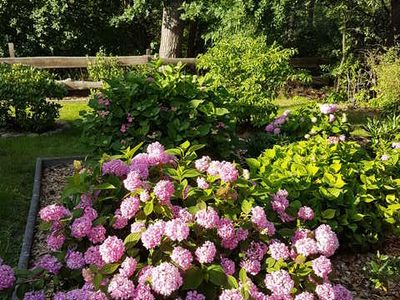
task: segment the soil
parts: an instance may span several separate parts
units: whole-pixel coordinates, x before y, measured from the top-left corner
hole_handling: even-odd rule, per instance
[[[343,253],[336,255],[332,258],[333,270],[333,282],[342,284],[353,292],[354,300],[400,300],[400,282],[389,282],[389,288],[387,292],[376,289],[370,281],[364,269],[375,256],[376,252],[368,253]],[[73,175],[73,164],[65,166],[58,166],[45,168],[42,175],[41,198],[40,206],[43,207],[50,204],[61,202],[61,194],[67,182],[67,177]],[[46,234],[41,231],[37,223],[35,231],[35,239],[32,251],[31,262],[43,255],[47,253],[46,242]],[[400,238],[393,237],[386,240],[381,247],[380,252],[386,254],[400,256]]]

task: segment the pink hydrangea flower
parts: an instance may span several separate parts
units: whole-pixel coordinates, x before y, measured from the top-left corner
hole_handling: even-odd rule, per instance
[[[252,223],[257,227],[257,229],[270,236],[274,235],[276,230],[274,225],[272,222],[268,221],[264,210],[262,207],[257,206],[253,208],[252,209],[251,214],[252,212],[251,219]]]
[[[186,223],[182,220],[178,218],[179,219],[174,219],[167,222],[166,221],[165,228],[165,235],[170,239],[173,241],[178,241],[180,242],[188,238],[189,234],[189,228]]]
[[[312,261],[312,268],[315,274],[320,277],[324,279],[327,279],[328,274],[332,271],[332,267],[330,259],[329,259],[324,256],[321,256],[313,260]]]
[[[154,142],[147,147],[148,158],[151,165],[154,166],[156,165],[169,163],[173,158],[173,157],[166,153],[164,147],[158,142]]]
[[[142,202],[146,202],[150,199],[150,195],[148,190],[142,190],[144,191],[140,192],[140,196],[139,194],[140,200]]]
[[[303,292],[300,294],[296,295],[294,300],[314,300],[314,295],[312,293],[308,292]]]
[[[151,292],[151,290],[150,286],[143,284],[139,284],[137,287],[133,296],[132,299],[139,300],[154,300],[155,298]]]
[[[135,271],[137,266],[137,260],[131,257],[127,257],[122,263],[120,269],[119,268],[119,273],[120,275],[128,278],[133,275]]]
[[[89,265],[91,264],[97,266],[95,267],[101,268],[104,266],[105,262],[104,262],[100,253],[99,246],[90,246],[86,251],[84,254],[85,263]]]
[[[145,224],[142,222],[136,221],[138,222],[134,222],[131,226],[131,233],[139,233],[145,230],[146,228],[145,229]]]
[[[104,262],[109,263],[113,263],[119,261],[122,256],[123,255],[125,250],[124,243],[123,241],[115,236],[110,236],[100,245],[99,249],[101,256]]]
[[[154,188],[154,193],[159,200],[162,205],[170,205],[170,200],[175,191],[174,185],[171,181],[167,180],[162,180],[158,182]]]
[[[310,230],[306,229],[297,229],[291,239],[291,243],[294,244],[295,244],[297,240],[302,239],[308,237],[311,232]]]
[[[200,247],[195,250],[196,259],[201,263],[210,263],[213,261],[216,254],[217,250],[213,242],[207,241]]]
[[[235,166],[232,163],[223,161],[220,165],[219,174],[220,177],[223,182],[232,182],[236,181],[239,175],[239,173]]]
[[[44,291],[30,291],[32,292],[25,293],[23,300],[46,300]]]
[[[219,173],[221,166],[221,162],[217,161],[211,161],[209,164],[207,171],[208,174],[212,176],[216,176],[220,174]]]
[[[108,291],[112,298],[112,299],[123,300],[132,299],[132,297],[135,291],[135,288],[133,282],[124,276],[118,274],[113,277],[108,286]]]
[[[233,222],[230,220],[225,218],[221,218],[218,223],[217,226],[217,233],[221,239],[231,239],[235,237],[235,230]]]
[[[322,284],[317,286],[315,291],[319,298],[319,300],[336,300],[335,293],[334,289],[331,283],[324,283]]]
[[[281,129],[279,127],[275,127],[277,128],[274,128],[273,133],[275,135],[279,135],[281,133]]]
[[[273,133],[273,132],[275,128],[273,124],[269,124],[265,127],[265,131],[269,133]]]
[[[205,179],[206,178],[200,177],[199,177],[196,179],[197,185],[200,189],[208,189],[209,187],[209,185]]]
[[[130,191],[133,192],[142,187],[143,185],[143,183],[139,174],[135,171],[132,171],[128,173],[127,178],[123,181],[124,185],[125,188]]]
[[[203,156],[202,158],[195,161],[195,167],[198,171],[202,172],[206,172],[208,168],[211,161],[211,158],[207,156]]]
[[[289,202],[287,198],[288,196],[288,194],[286,190],[279,190],[277,193],[272,196],[272,203],[271,201],[272,209],[275,211],[279,213],[283,213],[289,205]]]
[[[237,247],[239,242],[235,235],[231,238],[227,239],[223,239],[221,240],[221,244],[223,248],[232,250],[236,248]]]
[[[71,216],[70,215],[70,211],[62,205],[53,204],[43,208],[39,211],[39,215],[42,220],[46,222],[54,221],[58,221],[65,217]]]
[[[174,205],[172,208],[173,216],[174,218],[178,218],[182,220],[186,223],[192,223],[194,220],[194,216],[185,208],[179,207],[181,206]]]
[[[338,248],[339,246],[339,242],[337,237],[335,233],[332,231],[330,226],[326,224],[321,224],[315,231],[315,237],[317,241],[318,249],[319,252],[324,255],[328,257],[333,255]]]
[[[269,250],[271,254],[271,257],[277,260],[281,259],[286,260],[288,259],[290,255],[289,248],[283,243],[275,241],[273,241],[269,246]]]
[[[284,270],[279,270],[266,275],[265,280],[265,285],[273,294],[278,295],[289,295],[291,291],[294,287],[294,282],[288,272]]]
[[[64,243],[65,239],[65,237],[61,232],[53,231],[48,236],[46,242],[47,242],[47,246],[50,250],[54,251],[58,251],[61,248]]]
[[[217,212],[210,206],[205,209],[198,211],[195,216],[197,224],[207,229],[211,229],[216,227],[219,222],[219,217]]]
[[[240,290],[236,289],[232,289],[228,290],[223,290],[220,296],[219,295],[219,300],[244,300],[243,296],[241,294]]]
[[[242,241],[246,240],[249,234],[249,231],[247,229],[239,228],[236,231],[235,236],[238,241]]]
[[[204,300],[206,299],[204,295],[200,293],[199,293],[196,291],[189,291],[186,296],[185,300]]]
[[[317,243],[314,239],[308,238],[304,238],[297,240],[294,245],[296,249],[297,253],[301,254],[307,257],[308,256],[313,255],[318,253],[318,247]]]
[[[333,104],[322,104],[321,106],[320,104],[320,109],[321,113],[326,115],[335,113],[337,109],[337,105]]]
[[[112,227],[115,229],[121,229],[127,226],[128,224],[128,219],[122,216],[121,213],[120,209],[117,209],[115,212],[114,219],[114,223],[113,221]]]
[[[224,270],[224,271],[226,274],[227,275],[233,275],[235,272],[235,262],[227,258],[221,258],[221,265]]]
[[[348,290],[343,286],[339,284],[337,284],[333,286],[334,293],[335,297],[335,300],[337,299],[344,300],[352,300],[353,298],[353,297],[350,291]]]
[[[171,259],[181,268],[185,271],[191,267],[191,264],[193,260],[193,257],[190,251],[186,249],[179,246],[174,248],[171,255]]]
[[[141,153],[137,155],[131,160],[131,166],[130,164],[129,170],[138,174],[141,179],[147,179],[149,172],[150,163],[148,154],[146,153]]]
[[[136,197],[128,197],[121,202],[120,210],[121,214],[122,217],[127,219],[128,220],[134,217],[139,210],[140,204],[140,200]]]
[[[97,211],[93,208],[89,206],[88,206],[84,208],[84,211],[83,216],[87,218],[91,221],[93,222],[98,216],[98,215]]]
[[[103,225],[98,225],[96,226],[91,228],[87,236],[89,240],[90,241],[94,244],[96,244],[100,243],[104,241],[106,237],[106,230]]]
[[[123,177],[127,175],[129,171],[129,167],[121,160],[117,159],[115,160],[113,160],[103,163],[102,168],[102,174],[104,175],[111,174],[109,175],[114,175],[119,177]]]
[[[298,212],[298,218],[302,219],[303,221],[312,220],[314,219],[314,212],[311,207],[304,206],[300,208]]]
[[[142,233],[141,238],[143,245],[146,249],[152,249],[159,245],[161,243],[162,237],[165,231],[165,222],[161,221],[159,221],[149,226],[146,231]]]
[[[159,294],[165,296],[169,296],[175,291],[179,289],[183,283],[183,280],[180,273],[178,268],[169,263],[165,262],[152,269],[151,276],[152,280],[151,281],[151,286],[154,291]]]
[[[153,268],[153,266],[147,265],[139,272],[138,279],[138,283],[143,285],[147,283],[151,280],[151,276]]]
[[[68,251],[65,258],[66,264],[69,269],[81,269],[85,264],[85,262],[84,257],[82,253],[78,251]]]
[[[250,244],[249,248],[247,249],[245,253],[246,257],[247,258],[251,260],[257,260],[261,261],[265,255],[268,251],[268,246],[265,244],[261,242],[258,242],[252,241]]]
[[[15,281],[16,280],[14,271],[10,266],[0,263],[0,291],[11,288],[14,285]]]
[[[75,219],[71,226],[71,235],[75,238],[80,239],[88,235],[89,234],[92,227],[92,221],[88,218],[84,216],[81,217],[76,219]]]
[[[241,260],[240,266],[248,273],[252,275],[257,275],[261,270],[261,265],[260,261],[256,260],[250,260],[246,259],[242,261]]]
[[[59,272],[62,266],[62,265],[58,260],[57,258],[51,255],[47,254],[38,259],[40,260],[38,260],[35,264],[36,269],[37,268],[41,268],[46,270],[50,273],[57,275]]]

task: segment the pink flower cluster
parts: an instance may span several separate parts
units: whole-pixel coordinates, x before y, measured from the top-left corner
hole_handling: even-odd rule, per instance
[[[203,156],[202,158],[195,161],[195,166],[197,170],[203,173],[205,172],[212,176],[218,176],[222,181],[226,183],[235,181],[238,179],[239,173],[235,165],[229,162],[223,161],[222,162],[218,161],[213,161],[207,156]],[[203,182],[202,185],[204,186],[206,183]]]
[[[14,270],[9,266],[3,263],[2,259],[0,257],[0,291],[11,288],[14,284],[16,280]]]
[[[289,115],[291,114],[290,110],[286,110],[282,115],[276,118],[273,122],[269,124],[265,127],[265,131],[269,133],[273,133],[273,134],[277,135],[281,133],[281,126],[286,123],[287,120]]]
[[[335,104],[322,104],[321,106],[320,104],[320,109],[321,113],[326,115],[335,113],[337,110],[337,105]]]
[[[114,175],[122,178],[122,177],[126,176],[129,171],[129,166],[122,161],[123,160],[115,159],[117,160],[112,160],[104,163],[102,166],[102,174],[105,175]]]

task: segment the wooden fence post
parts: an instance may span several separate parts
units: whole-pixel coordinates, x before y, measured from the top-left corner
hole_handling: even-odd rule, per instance
[[[14,58],[15,56],[15,54],[14,43],[8,43],[9,55],[10,57]]]

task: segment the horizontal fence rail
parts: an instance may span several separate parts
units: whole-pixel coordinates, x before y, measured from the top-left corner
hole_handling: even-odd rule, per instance
[[[8,57],[6,58],[0,57],[0,63],[15,64],[20,64],[32,66],[40,68],[49,69],[58,69],[81,68],[87,68],[88,64],[95,62],[96,58],[92,56],[82,57],[49,56],[51,57]],[[153,59],[153,56],[149,55],[144,55],[140,56],[129,56],[107,57],[103,58],[106,60],[117,59],[122,66],[142,65],[147,63]],[[196,58],[165,58],[161,59],[164,64],[176,64],[179,62],[190,65],[194,65],[196,62]]]
[[[88,64],[95,62],[96,57],[92,56],[80,57],[54,56],[48,57],[0,57],[0,63],[15,64],[21,64],[47,69],[58,69],[81,68],[87,68]],[[317,69],[322,65],[326,65],[332,63],[331,59],[308,57],[304,58],[292,58],[290,62],[293,68]],[[155,57],[151,55],[143,55],[141,56],[120,56],[111,58],[106,56],[104,59],[117,59],[122,66],[142,65],[147,63]],[[162,62],[165,64],[176,64],[180,62],[187,65],[196,65],[196,58],[161,58]]]

